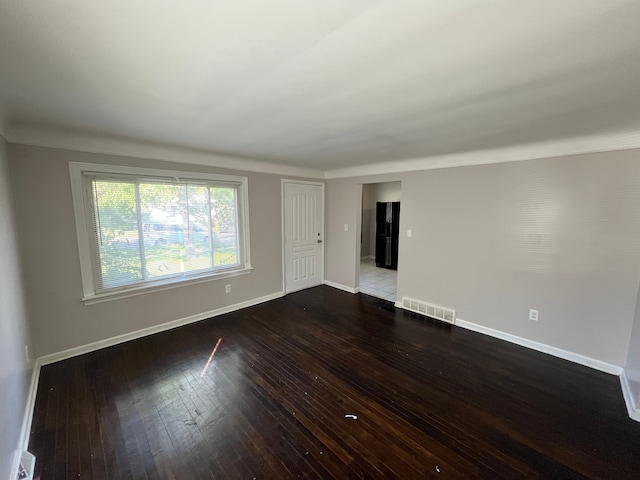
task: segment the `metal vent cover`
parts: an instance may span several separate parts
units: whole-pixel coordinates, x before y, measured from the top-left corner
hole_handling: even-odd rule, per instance
[[[402,301],[402,305],[404,309],[423,315],[449,323],[454,324],[456,316],[456,311],[453,309],[426,302],[424,301],[408,297],[403,297]]]

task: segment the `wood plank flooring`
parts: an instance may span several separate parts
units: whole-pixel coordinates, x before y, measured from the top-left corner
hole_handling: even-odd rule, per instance
[[[292,294],[278,300],[42,367],[29,448],[37,456],[36,473],[42,480],[88,478],[102,479],[313,478],[640,478],[640,424],[628,419],[617,377],[393,308],[391,303],[364,295],[353,295],[323,286]],[[219,337],[221,343],[203,378],[201,373]]]

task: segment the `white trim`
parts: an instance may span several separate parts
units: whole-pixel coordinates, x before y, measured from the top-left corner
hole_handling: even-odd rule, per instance
[[[101,154],[160,160],[254,172],[322,179],[327,179],[408,172],[412,171],[548,158],[640,148],[640,131],[631,131],[585,136],[490,149],[402,160],[398,159],[377,163],[346,167],[324,171],[319,169],[287,165],[188,148],[175,147],[90,133],[20,124],[7,126],[2,134],[8,143],[38,146]]]
[[[8,478],[12,480],[23,478],[29,480],[33,480],[33,476],[35,468],[36,457],[31,452],[18,450],[15,453],[11,472]],[[22,477],[18,476],[22,473]]]
[[[285,221],[285,184],[300,184],[317,186],[321,186],[322,204],[321,235],[323,243],[321,245],[321,253],[322,261],[320,267],[320,283],[317,285],[322,285],[324,281],[325,243],[325,212],[326,208],[325,203],[325,182],[299,180],[283,178],[281,180],[281,235],[282,257],[282,289],[285,293],[292,293],[299,290],[291,290],[287,291],[286,280],[286,262]],[[300,290],[313,287],[305,287]]]
[[[12,480],[20,478],[19,477],[19,468],[21,457],[22,451],[17,449],[14,453],[11,468],[10,470],[8,479]]]
[[[88,207],[85,203],[85,199],[82,176],[85,168],[90,168],[91,164],[70,162],[69,167],[72,195],[75,219],[76,235],[78,244],[82,284],[83,288],[83,298],[93,294],[95,287],[93,281],[93,269],[90,246],[91,241],[88,231]]]
[[[640,409],[632,392],[627,375],[625,370],[623,370],[620,376],[621,387],[623,394],[629,417],[634,420],[640,422]]]
[[[39,357],[34,363],[25,408],[19,442],[12,467],[15,468],[16,476],[10,478],[17,478],[17,468],[22,452],[27,450],[28,448],[41,367],[53,363],[132,340],[200,321],[280,298],[284,296],[284,292],[278,292],[268,295],[220,308],[135,331],[59,352]]]
[[[247,176],[232,175],[213,173],[194,172],[186,170],[174,170],[158,168],[133,167],[122,165],[69,161],[70,170],[81,175],[85,172],[92,173],[122,175],[130,175],[140,177],[159,177],[168,179],[185,180],[202,180],[216,182],[224,182],[240,184],[245,188],[248,181]]]
[[[560,358],[601,371],[615,375],[620,375],[623,371],[622,367],[605,362],[573,352],[530,340],[497,330],[457,318],[455,322],[457,326],[503,340]]]
[[[640,148],[640,131],[630,131],[612,134],[587,136],[492,149],[480,150],[475,150],[459,153],[383,162],[365,165],[346,167],[325,171],[325,179],[342,178],[408,172],[422,170],[489,164],[559,157],[563,156],[613,151]]]
[[[285,179],[281,177],[281,238],[282,260],[282,290],[286,295],[287,290],[286,285],[286,252],[285,237],[286,239],[285,230]]]
[[[38,359],[40,365],[45,365],[122,343],[196,322],[242,309],[282,297],[285,292],[278,292],[272,294],[231,305],[208,311],[139,330],[116,336],[59,352],[43,356]]]
[[[82,301],[87,305],[139,295],[165,289],[247,273],[251,270],[248,180],[246,176],[225,175],[196,172],[144,168],[106,164],[99,164],[80,162],[69,162],[69,167],[82,281],[83,291]],[[191,180],[203,180],[214,183],[220,182],[237,185],[238,196],[237,201],[238,229],[240,233],[240,257],[243,263],[235,268],[215,270],[189,276],[150,281],[136,285],[99,293],[95,293],[93,255],[91,249],[92,240],[89,231],[93,228],[89,213],[91,208],[87,203],[84,178],[84,173],[131,175],[139,178],[150,177],[159,177],[184,181]]]
[[[323,283],[328,286],[354,294],[356,294],[360,292],[360,288],[358,287],[352,288],[354,287],[349,287],[345,285],[334,282],[327,280],[326,279]]]
[[[91,295],[81,298],[85,305],[91,305],[145,294],[155,292],[221,279],[242,275],[249,273],[253,270],[253,267],[244,267],[246,268],[209,273],[204,276],[186,279],[170,280],[157,285],[148,284],[116,291]]]
[[[40,127],[17,124],[7,128],[5,137],[9,143],[63,149],[75,151],[127,157],[160,160],[253,172],[281,175],[285,175],[324,179],[324,173],[317,169],[279,164],[258,160],[186,148],[166,146],[134,140],[128,140],[96,134],[75,132],[66,130]]]
[[[26,405],[22,425],[19,445],[19,449],[25,452],[28,448],[29,439],[33,416],[40,373],[41,363],[39,359],[37,359],[34,364],[31,374],[31,378],[26,401]]]
[[[40,373],[40,364],[39,359],[37,359],[29,365],[31,372],[23,416],[17,450],[15,451],[9,479],[14,479],[18,478],[18,471],[23,452],[28,450],[28,447],[36,397]]]
[[[41,367],[45,365],[108,347],[210,318],[280,298],[284,296],[284,290],[261,297],[205,312],[132,332],[52,354],[40,357],[34,362],[25,409],[19,443],[19,448],[15,453],[13,468],[17,469],[17,465],[22,451],[27,450],[29,441],[32,422]],[[551,351],[541,350],[530,345],[538,345],[559,352],[565,351],[527,340],[508,334],[462,320],[457,319],[456,324],[464,328],[499,338],[573,361],[575,359],[555,354]],[[627,378],[623,369],[613,365],[606,364],[613,370],[620,369],[620,376],[622,388],[629,415],[632,419],[640,421],[640,411],[636,406],[630,391]],[[359,292],[359,288],[353,288],[333,282],[325,280],[325,285],[355,294]],[[397,301],[394,305],[398,308],[402,308],[402,302]],[[596,368],[593,364],[581,363],[584,365]],[[526,343],[518,343],[512,339],[518,339]],[[612,371],[607,373],[616,373]]]

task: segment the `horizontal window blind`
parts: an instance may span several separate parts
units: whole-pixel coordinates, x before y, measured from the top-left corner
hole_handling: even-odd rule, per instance
[[[85,194],[90,204],[88,222],[91,226],[93,277],[96,293],[126,288],[160,280],[193,276],[242,266],[242,225],[239,219],[239,185],[232,182],[205,182],[201,180],[190,181],[173,178],[155,178],[85,173]]]

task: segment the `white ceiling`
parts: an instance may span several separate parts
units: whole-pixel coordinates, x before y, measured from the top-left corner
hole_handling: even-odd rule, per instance
[[[571,139],[640,132],[640,0],[435,0],[427,1],[321,0],[218,1],[99,0],[0,0],[0,117],[3,133],[36,126],[217,153],[327,171],[367,164],[533,144],[551,145]]]

